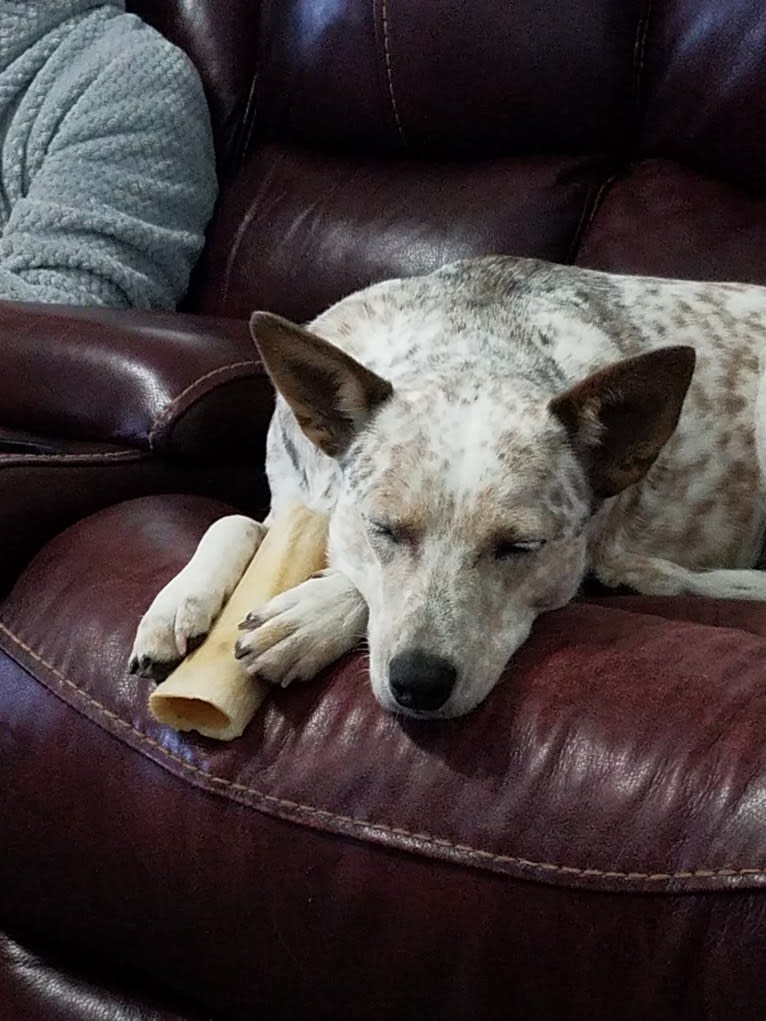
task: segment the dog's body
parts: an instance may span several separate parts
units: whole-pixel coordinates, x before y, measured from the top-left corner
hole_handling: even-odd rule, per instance
[[[764,530],[762,354],[766,348],[766,288],[618,276],[521,259],[496,257],[456,263],[428,276],[384,282],[344,299],[313,322],[310,333],[267,314],[254,317],[254,334],[280,394],[269,434],[267,460],[274,516],[296,502],[330,514],[329,570],[261,609],[238,645],[248,669],[280,682],[310,677],[362,638],[368,620],[372,687],[383,706],[417,715],[455,716],[477,705],[495,684],[509,655],[526,639],[536,614],[568,603],[589,571],[607,584],[660,594],[693,593],[730,598],[766,598],[766,576],[752,569]],[[212,527],[189,566],[161,592],[141,622],[134,650],[134,668],[150,673],[184,655],[187,640],[205,633],[259,541],[262,530],[247,519],[231,517]]]

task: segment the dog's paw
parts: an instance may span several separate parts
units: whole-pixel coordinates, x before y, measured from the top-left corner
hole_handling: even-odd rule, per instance
[[[185,593],[171,582],[158,596],[140,621],[130,657],[129,669],[131,673],[159,682],[167,677],[183,658],[204,640],[221,608],[225,594],[219,592],[195,593]]]
[[[242,633],[236,644],[235,655],[244,665],[247,672],[271,683],[285,687],[294,681],[308,681],[365,637],[367,607],[359,593],[344,576],[335,571],[326,571],[275,597],[263,607],[251,613],[241,625]]]
[[[129,662],[130,672],[157,681],[163,680],[183,658],[204,640],[226,599],[237,583],[261,542],[266,530],[263,525],[241,515],[231,515],[215,521],[203,536],[190,562],[158,594],[140,621]]]

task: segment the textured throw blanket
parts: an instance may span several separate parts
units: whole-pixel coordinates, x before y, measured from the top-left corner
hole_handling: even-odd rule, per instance
[[[122,3],[98,3],[87,0],[0,1],[0,299],[147,308],[173,308],[185,290],[215,198],[216,186],[210,123],[201,84],[188,59],[151,28],[123,10]]]

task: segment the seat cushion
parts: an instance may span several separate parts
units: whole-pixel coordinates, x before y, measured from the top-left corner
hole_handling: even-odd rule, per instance
[[[157,726],[145,708],[150,682],[127,675],[127,657],[138,618],[159,588],[185,563],[205,528],[229,508],[200,497],[166,496],[124,502],[78,523],[39,552],[4,604],[0,629],[0,737],[4,778],[0,788],[0,904],[8,923],[108,955],[222,1017],[250,1017],[260,1008],[273,1018],[349,1016],[364,1002],[368,1018],[555,1016],[582,1018],[758,1017],[762,980],[752,956],[766,954],[766,826],[766,610],[759,604],[618,597],[581,601],[542,618],[486,703],[466,719],[424,724],[384,714],[372,697],[362,655],[350,655],[316,682],[273,693],[242,738],[227,745]]]

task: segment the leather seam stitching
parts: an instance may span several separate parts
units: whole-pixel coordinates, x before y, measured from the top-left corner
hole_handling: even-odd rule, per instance
[[[360,830],[374,831],[416,840],[431,846],[455,851],[477,860],[535,868],[545,872],[589,878],[612,879],[626,882],[639,881],[661,882],[677,879],[703,879],[740,877],[762,875],[765,867],[742,868],[726,867],[716,869],[702,868],[669,873],[608,870],[556,864],[496,853],[436,837],[431,834],[414,832],[407,829],[333,812],[316,806],[278,797],[208,772],[167,750],[158,742],[109,709],[42,657],[0,620],[0,630],[12,641],[104,716],[180,767],[222,787],[252,795],[267,803],[316,817],[348,824]]]
[[[640,129],[641,104],[642,98],[641,94],[643,82],[650,22],[653,8],[653,0],[646,0],[643,16],[638,23],[634,48],[634,72],[633,77],[634,99],[634,113],[636,128]]]
[[[102,453],[83,453],[37,454],[31,453],[27,455],[11,454],[4,455],[0,453],[0,467],[15,466],[21,465],[28,466],[41,463],[55,463],[59,461],[74,461],[81,462],[111,460],[140,460],[146,456],[144,451],[131,449],[122,451],[106,451]]]
[[[381,0],[381,22],[383,38],[384,60],[388,90],[398,133],[402,142],[406,145],[406,139],[403,128],[394,91],[388,25],[388,9],[387,0]]]
[[[239,168],[243,167],[247,154],[251,149],[255,126],[256,114],[255,93],[257,85],[257,74],[253,73],[251,80],[242,120],[242,132],[238,141],[236,157]]]
[[[588,196],[589,200],[584,203],[580,219],[573,240],[569,261],[574,264],[578,258],[589,230],[595,218],[603,203],[604,198],[607,192],[618,179],[619,173],[612,173],[605,178],[595,192],[592,197]]]
[[[196,379],[175,396],[153,419],[148,432],[148,439],[149,449],[154,451],[158,433],[165,427],[172,418],[179,404],[190,396],[204,384],[217,376],[227,373],[231,373],[244,368],[257,368],[260,364],[254,360],[252,361],[241,361],[228,364],[209,371]]]

